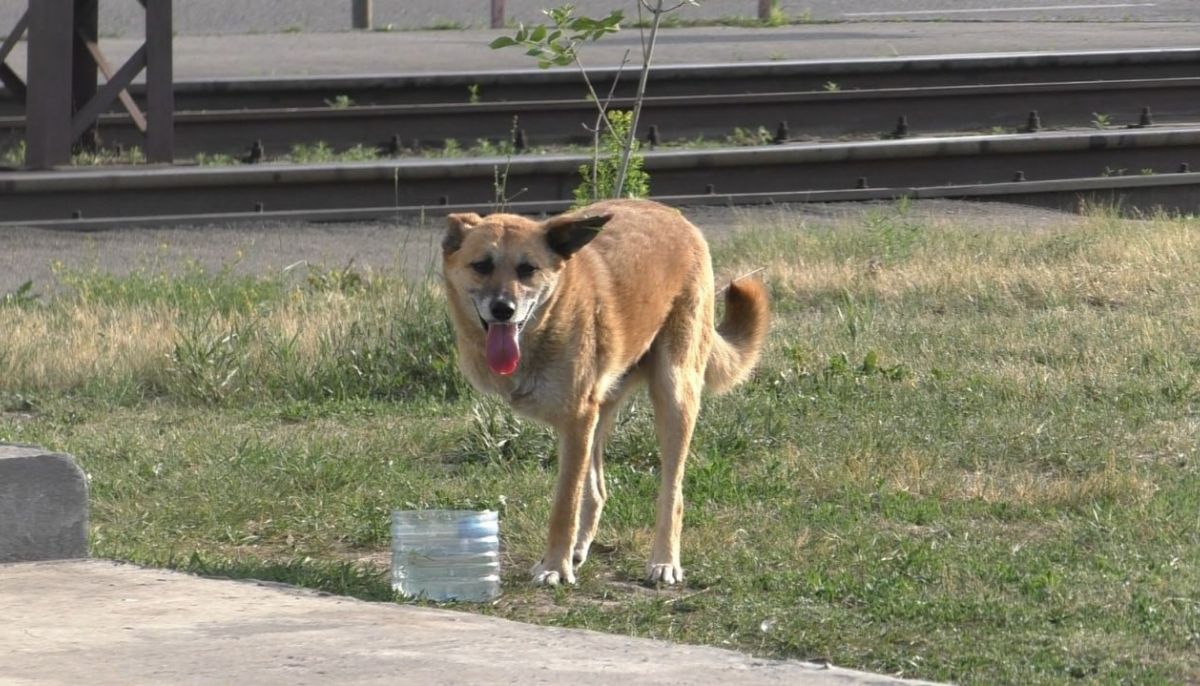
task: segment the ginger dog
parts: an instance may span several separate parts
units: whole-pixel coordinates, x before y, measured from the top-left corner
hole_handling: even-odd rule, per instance
[[[575,582],[575,569],[586,560],[607,497],[603,467],[604,444],[622,402],[640,383],[648,385],[661,455],[662,480],[658,497],[655,532],[647,569],[648,582],[674,584],[684,578],[680,562],[684,468],[703,389],[721,393],[743,380],[755,365],[767,331],[769,314],[766,290],[758,280],[735,281],[728,288],[724,321],[716,328],[714,280],[708,246],[701,233],[676,210],[651,201],[612,200],[539,222],[511,214],[450,214],[443,242],[443,271],[461,371],[478,390],[503,396],[518,413],[553,426],[559,439],[559,471],[545,554],[532,571],[534,583],[551,585]]]

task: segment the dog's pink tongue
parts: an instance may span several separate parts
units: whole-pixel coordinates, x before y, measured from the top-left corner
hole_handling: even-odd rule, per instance
[[[520,356],[519,345],[517,337],[518,332],[515,324],[507,323],[491,323],[488,327],[486,343],[486,357],[489,368],[496,374],[508,376],[514,373],[518,365]]]

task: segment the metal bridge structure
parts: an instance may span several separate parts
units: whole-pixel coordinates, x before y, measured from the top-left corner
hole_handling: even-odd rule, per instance
[[[174,116],[172,37],[172,0],[137,0],[145,10],[145,41],[124,63],[115,69],[99,47],[98,0],[32,0],[0,47],[0,79],[11,94],[24,101],[26,166],[33,169],[48,169],[69,163],[73,150],[98,146],[96,126],[99,116],[119,101],[144,137],[146,155],[149,162],[173,162]],[[6,62],[22,37],[27,37],[27,73],[24,81]],[[145,112],[129,94],[130,83],[145,71]]]

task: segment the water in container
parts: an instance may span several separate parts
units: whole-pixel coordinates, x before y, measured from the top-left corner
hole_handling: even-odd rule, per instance
[[[397,510],[392,513],[392,587],[403,595],[437,601],[486,602],[498,597],[500,589],[499,545],[498,515],[494,511],[434,510]]]

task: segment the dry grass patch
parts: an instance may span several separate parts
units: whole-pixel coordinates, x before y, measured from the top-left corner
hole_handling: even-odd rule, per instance
[[[435,285],[345,269],[245,277],[216,273],[65,274],[53,298],[0,300],[0,439],[37,443],[76,454],[91,477],[94,554],[202,572],[285,581],[375,599],[391,597],[384,570],[390,508],[489,508],[501,511],[506,597],[483,611],[512,618],[730,647],[773,656],[829,659],[838,665],[959,683],[1189,683],[1200,673],[1200,525],[1200,313],[1192,265],[1200,263],[1200,223],[1193,219],[1124,220],[1109,214],[1057,218],[1044,214],[1017,227],[924,214],[903,203],[816,226],[782,213],[714,246],[719,274],[735,275],[766,265],[777,317],[759,372],[737,392],[705,401],[685,482],[684,588],[669,593],[641,586],[659,478],[653,424],[640,399],[620,420],[605,459],[610,494],[596,549],[575,590],[531,590],[525,572],[542,549],[554,476],[552,436],[467,391],[455,368],[444,304]]]
[[[346,282],[289,279],[277,274],[260,282],[224,273],[192,272],[178,286],[163,274],[138,274],[129,284],[105,275],[69,277],[65,293],[44,304],[36,302],[0,308],[0,325],[8,333],[0,345],[0,393],[97,393],[110,396],[117,387],[130,400],[151,397],[188,397],[209,402],[244,401],[257,394],[294,399],[344,397],[360,392],[348,388],[366,382],[380,395],[426,392],[422,385],[439,376],[442,393],[457,394],[462,383],[453,376],[450,351],[441,349],[450,332],[441,314],[440,289],[431,282],[415,283],[363,274]],[[366,379],[374,374],[392,378]]]

